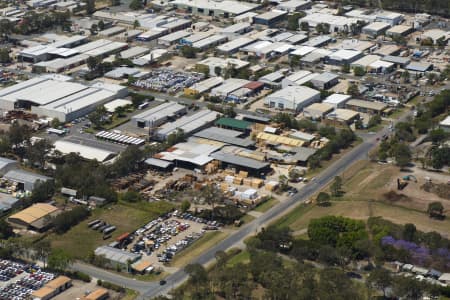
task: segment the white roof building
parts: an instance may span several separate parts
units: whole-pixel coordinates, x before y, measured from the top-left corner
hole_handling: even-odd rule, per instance
[[[63,140],[59,140],[54,143],[55,148],[54,149],[64,154],[77,153],[82,157],[89,160],[96,160],[100,162],[104,162],[109,160],[113,158],[116,154],[116,153],[106,150],[98,148],[80,144],[78,144]]]
[[[322,102],[325,103],[330,104],[334,106],[336,108],[342,108],[344,107],[346,102],[351,99],[351,97],[350,95],[340,94],[333,94],[329,96]]]
[[[320,92],[311,88],[303,86],[288,86],[270,95],[265,98],[265,103],[270,107],[280,109],[286,109],[298,111],[311,104],[320,100]]]

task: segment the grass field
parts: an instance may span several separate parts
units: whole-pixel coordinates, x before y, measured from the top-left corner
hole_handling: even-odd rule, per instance
[[[175,267],[184,267],[206,250],[214,246],[215,244],[224,239],[228,236],[228,233],[220,231],[214,231],[212,232],[208,232],[204,234],[201,238],[196,241],[191,245],[173,257],[175,258],[170,262],[170,266]]]
[[[64,250],[74,257],[81,259],[85,258],[97,247],[108,243],[121,234],[125,232],[131,232],[172,208],[171,204],[163,202],[156,203],[146,203],[126,204],[122,203],[104,208],[97,209],[93,211],[91,216],[86,220],[75,226],[63,235],[51,234],[47,237],[50,241],[53,248],[60,248]],[[103,240],[102,233],[87,228],[87,223],[96,219],[100,219],[109,223],[117,227],[116,231],[112,234],[112,238],[106,241]]]
[[[227,265],[229,266],[233,266],[239,263],[248,263],[250,260],[250,254],[248,251],[244,250],[233,256],[227,261]]]
[[[257,206],[254,210],[254,211],[261,212],[265,212],[267,211],[274,206],[280,202],[274,198],[272,198],[268,200]]]

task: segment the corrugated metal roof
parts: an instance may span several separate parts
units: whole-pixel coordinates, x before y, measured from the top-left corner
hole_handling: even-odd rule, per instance
[[[214,123],[219,126],[224,126],[233,128],[237,128],[243,130],[245,130],[249,128],[252,124],[252,123],[247,121],[234,119],[235,118],[221,118]]]
[[[210,156],[215,159],[229,164],[240,166],[257,170],[263,169],[268,167],[270,163],[263,162],[249,158],[235,155],[230,153],[226,153],[221,151],[222,152],[216,152],[211,154]]]

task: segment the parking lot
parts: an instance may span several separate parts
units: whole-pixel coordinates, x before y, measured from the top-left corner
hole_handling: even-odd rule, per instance
[[[168,69],[161,69],[157,70],[153,70],[147,78],[138,80],[133,84],[135,87],[161,92],[176,93],[181,91],[185,88],[188,87],[201,80],[205,77],[203,73],[196,73],[177,71],[172,70]]]
[[[7,260],[2,260],[0,263],[0,300],[17,300],[28,299],[31,294],[42,287],[48,282],[55,278],[54,274],[42,271],[37,266],[27,265]]]
[[[188,213],[181,214],[176,211],[164,217],[153,220],[144,226],[138,229],[131,235],[126,238],[122,243],[122,247],[131,252],[143,255],[143,260],[150,262],[152,266],[149,271],[162,267],[166,263],[170,262],[175,255],[201,237],[208,230],[217,230],[222,226],[214,221],[209,222],[201,218],[195,217]]]

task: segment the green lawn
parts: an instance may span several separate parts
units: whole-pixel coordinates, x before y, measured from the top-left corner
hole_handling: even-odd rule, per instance
[[[254,216],[247,214],[245,214],[240,220],[244,222],[244,224],[248,223],[254,220],[255,218]],[[229,225],[232,227],[234,227],[234,225]]]
[[[227,265],[232,266],[233,266],[239,263],[243,263],[245,264],[249,262],[250,260],[250,254],[248,251],[244,250],[245,251],[241,251],[237,254],[232,257],[227,261]]]
[[[254,210],[254,211],[261,212],[263,213],[267,211],[274,206],[280,202],[274,198],[272,198],[268,200],[257,206]]]
[[[45,238],[49,239],[53,248],[62,248],[75,258],[82,259],[87,257],[97,247],[109,243],[118,236],[126,232],[132,232],[138,228],[172,208],[171,204],[164,202],[158,202],[154,203],[125,204],[121,203],[103,208],[95,209],[90,217],[86,220],[75,226],[62,235],[52,234]],[[87,223],[96,219],[100,219],[109,223],[117,227],[109,240],[104,241],[100,232],[88,228]]]

